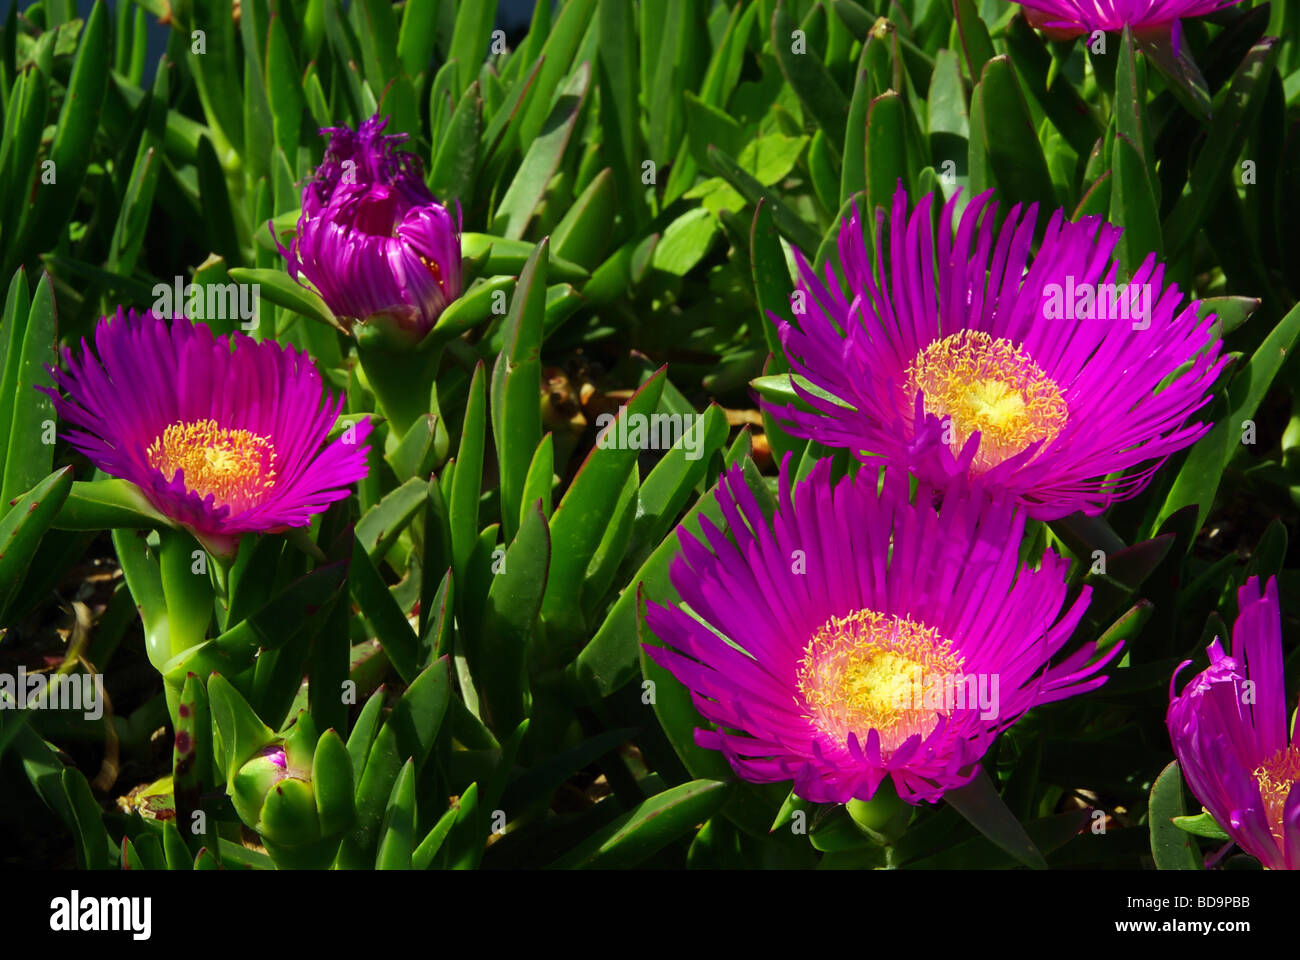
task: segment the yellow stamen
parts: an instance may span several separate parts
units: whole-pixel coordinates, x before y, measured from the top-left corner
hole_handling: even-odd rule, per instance
[[[444,286],[440,264],[435,260],[427,258],[420,254],[419,259],[440,287]]]
[[[211,419],[170,424],[147,449],[147,463],[160,471],[169,482],[179,470],[183,471],[186,488],[204,497],[213,494],[217,506],[228,505],[236,512],[258,505],[275,482],[275,450],[268,439],[247,430],[221,428]]]
[[[1286,748],[1282,748],[1252,772],[1258,784],[1266,815],[1274,838],[1281,842],[1283,838],[1283,814],[1286,801],[1290,792],[1300,781],[1300,740]]]
[[[958,453],[973,432],[981,432],[980,445],[972,465],[975,472],[982,473],[1041,439],[1048,444],[1060,434],[1068,419],[1068,409],[1057,383],[1046,375],[1022,347],[980,331],[965,331],[928,344],[907,367],[906,396],[909,404],[918,388],[924,392],[925,412],[949,421],[951,448]]]
[[[852,732],[865,744],[870,729],[879,731],[882,755],[887,756],[913,734],[928,735],[938,723],[938,714],[948,712],[926,703],[922,692],[961,674],[963,660],[935,630],[911,620],[862,609],[841,618],[832,618],[819,629],[807,646],[797,671],[797,687],[817,726],[831,737],[844,742]]]

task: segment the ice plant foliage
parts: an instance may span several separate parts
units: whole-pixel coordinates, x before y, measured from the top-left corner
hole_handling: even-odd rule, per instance
[[[383,135],[387,120],[374,115],[356,131],[347,127],[325,128],[321,132],[330,136],[329,146],[313,180],[304,187],[297,232],[288,249],[278,244],[291,277],[309,282],[338,316],[357,321],[384,314],[417,339],[430,330],[447,305],[461,295],[462,285],[459,217],[438,202],[421,177],[418,157],[398,148],[407,135]]]
[[[1127,27],[1142,34],[1177,32],[1181,19],[1204,16],[1237,4],[1241,0],[1021,0],[1020,6],[1025,9],[1027,19],[1032,25],[1058,36],[1065,37],[1098,31],[1118,32]]]
[[[366,475],[368,418],[326,445],[344,398],[330,398],[310,357],[298,350],[269,341],[258,343],[241,334],[218,338],[206,326],[179,319],[169,323],[153,315],[119,309],[115,318],[105,318],[94,331],[94,352],[83,339],[79,354],[65,348],[66,371],[50,371],[66,396],[47,388],[61,417],[73,426],[66,438],[104,472],[135,483],[158,511],[191,530],[216,553],[229,555],[243,532],[278,532],[308,525],[312,515],[349,493],[349,486]]]
[[[1193,794],[1240,847],[1271,869],[1300,869],[1300,742],[1293,731],[1288,743],[1288,702],[1286,697],[1280,613],[1276,578],[1270,578],[1261,592],[1258,577],[1250,577],[1238,592],[1239,614],[1233,629],[1231,653],[1226,653],[1218,637],[1208,647],[1210,665],[1188,683],[1181,694],[1175,694],[1177,675],[1190,661],[1182,663],[1171,682],[1167,726],[1182,773]]]
[[[821,278],[797,251],[800,277],[792,321],[773,315],[794,373],[821,391],[794,380],[795,390],[812,410],[766,403],[793,433],[852,451],[865,461],[902,464],[937,486],[956,476],[976,477],[1018,499],[1034,518],[1049,520],[1080,511],[1093,515],[1142,490],[1164,458],[1199,439],[1210,426],[1190,421],[1226,361],[1220,359],[1221,342],[1210,343],[1211,317],[1198,321],[1196,301],[1183,307],[1177,286],[1164,286],[1164,268],[1150,255],[1124,286],[1112,255],[1121,231],[1093,216],[1071,223],[1059,209],[1050,219],[1036,257],[1029,257],[1037,210],[1015,206],[998,232],[990,191],[971,199],[953,232],[956,196],[942,208],[937,249],[932,235],[931,194],[910,212],[900,187],[886,223],[880,220],[874,263],[869,259],[857,210],[842,226],[838,242],[843,278],[829,262]],[[1184,365],[1188,367],[1170,384],[1161,384]]]
[[[888,469],[880,493],[874,469],[832,484],[826,459],[791,491],[786,461],[781,470],[779,507],[769,521],[737,468],[728,472],[716,495],[731,536],[702,518],[707,545],[684,533],[670,576],[686,607],[649,604],[648,624],[666,646],[647,646],[647,654],[689,688],[698,711],[718,728],[695,731],[698,745],[723,752],[740,777],[757,782],[794,781],[795,794],[814,803],[870,799],[886,776],[907,802],[937,801],[948,790],[968,783],[995,736],[1032,707],[1091,690],[1106,681],[1099,672],[1119,648],[1094,663],[1090,645],[1053,664],[1090,602],[1089,587],[1067,605],[1067,561],[1047,551],[1036,571],[1018,562],[1025,515],[1011,499],[953,483],[935,510],[936,490],[922,485],[912,501],[903,471]]]

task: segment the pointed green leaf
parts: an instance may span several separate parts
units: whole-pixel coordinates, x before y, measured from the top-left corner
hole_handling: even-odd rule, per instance
[[[435,154],[428,180],[430,188],[442,203],[450,207],[454,201],[469,202],[473,193],[482,124],[482,100],[477,83],[472,83],[459,101]]]
[[[272,304],[292,311],[304,317],[322,322],[346,334],[348,328],[337,318],[319,295],[297,283],[280,270],[267,269],[233,268],[229,270],[229,277],[238,284],[257,284],[261,296]]]
[[[420,658],[419,640],[368,554],[359,537],[355,537],[348,581],[352,596],[376,632],[376,636],[393,666],[404,681],[410,682],[415,679]]]
[[[37,386],[53,387],[53,381],[45,367],[56,362],[57,318],[50,277],[44,273],[27,313],[20,353],[7,359],[6,383],[12,383],[11,420],[6,431],[7,448],[3,465],[3,482],[0,486],[0,505],[7,505],[21,494],[31,489],[52,470],[53,454],[52,440],[55,415],[52,400],[43,392],[36,390]]]
[[[214,673],[208,678],[207,689],[213,718],[220,733],[224,757],[226,781],[229,787],[239,769],[259,751],[275,738],[274,732],[263,723],[240,693],[220,674]]]
[[[416,475],[388,494],[365,513],[356,525],[356,537],[374,563],[379,563],[403,531],[408,526],[425,503],[429,481]]]
[[[487,723],[499,733],[515,728],[525,717],[530,701],[526,668],[529,643],[546,588],[548,568],[551,560],[550,533],[540,503],[535,501],[525,513],[518,533],[504,555],[502,568],[494,574],[478,636],[466,639],[466,655],[475,674],[475,683],[482,697]]]
[[[454,572],[458,579],[464,579],[468,561],[479,533],[478,512],[482,481],[486,426],[486,393],[484,364],[480,361],[476,366],[472,377],[451,489],[449,512]]]
[[[1034,128],[1024,96],[1007,57],[1001,54],[985,63],[980,82],[974,95],[980,102],[985,147],[990,168],[1000,190],[1001,198],[1006,204],[1038,202],[1041,210],[1056,207],[1055,192],[1042,148]]]
[[[401,769],[393,788],[381,828],[375,869],[411,869],[413,853],[415,846],[416,803],[414,761],[408,760]]]
[[[590,77],[589,64],[580,65],[564,88],[536,138],[531,140],[519,168],[501,201],[493,219],[492,230],[508,239],[521,239],[564,155],[586,98]]]
[[[491,387],[491,416],[501,480],[501,515],[507,539],[512,539],[516,518],[520,517],[522,492],[532,454],[542,436],[540,399],[541,389],[540,355],[549,255],[549,241],[544,239],[537,245],[520,275],[503,328],[505,346],[494,365]]]
[[[718,811],[727,797],[727,784],[712,780],[695,780],[651,797],[590,836],[551,865],[551,869],[618,869],[636,866],[673,841],[687,833]]]
[[[1198,870],[1203,868],[1196,846],[1187,833],[1176,826],[1175,819],[1185,816],[1182,776],[1177,761],[1172,761],[1161,773],[1152,786],[1148,813],[1151,841],[1151,850],[1158,870]]]
[[[943,798],[986,837],[1020,862],[1035,869],[1045,869],[1047,865],[1042,854],[999,795],[985,771],[981,767],[972,782],[963,787],[948,790]]]
[[[795,26],[788,10],[788,0],[778,0],[771,24],[771,48],[784,75],[808,115],[813,118],[837,154],[842,154],[845,146],[845,128],[849,113],[849,103],[817,53],[806,49],[796,52],[794,36]]]
[[[639,452],[635,447],[618,445],[620,423],[625,425],[628,417],[648,417],[657,408],[666,378],[665,370],[661,369],[635,392],[601,434],[603,438],[588,455],[551,519],[552,565],[542,610],[543,617],[550,624],[576,630],[581,619],[579,602],[585,573],[611,517],[620,492]]]
[[[322,834],[328,836],[339,832],[351,826],[355,818],[355,788],[352,762],[346,746],[335,731],[327,730],[318,741],[314,755],[311,775],[314,795]]]
[[[9,609],[18,595],[28,569],[40,543],[65,501],[72,486],[72,467],[66,467],[51,474],[17,499],[13,506],[0,505],[5,511],[0,517],[0,623],[6,623]]]

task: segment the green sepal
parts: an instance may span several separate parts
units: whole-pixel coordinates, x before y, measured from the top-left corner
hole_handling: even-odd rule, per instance
[[[279,845],[290,847],[305,845],[321,839],[320,826],[311,784],[294,777],[286,777],[275,784],[267,794],[256,828],[260,834]]]

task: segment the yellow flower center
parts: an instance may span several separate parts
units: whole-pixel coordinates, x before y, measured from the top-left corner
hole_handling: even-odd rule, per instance
[[[930,343],[914,359],[907,369],[906,392],[909,404],[917,389],[923,390],[926,413],[949,420],[947,437],[955,454],[960,451],[972,433],[981,432],[980,444],[972,465],[977,474],[990,469],[1039,440],[1049,443],[1058,436],[1068,420],[1068,409],[1057,383],[1046,375],[1022,347],[980,331],[965,331]]]
[[[964,661],[936,631],[912,620],[861,609],[841,618],[832,618],[819,629],[808,644],[797,671],[797,686],[816,726],[832,738],[845,742],[852,732],[865,744],[870,729],[879,731],[882,755],[886,757],[913,734],[928,735],[937,726],[939,714],[948,712],[924,694],[960,675]]]
[[[227,505],[236,513],[259,504],[275,481],[275,450],[268,439],[247,430],[222,428],[212,419],[173,423],[157,437],[147,450],[147,461],[150,466],[159,469],[170,483],[178,470],[183,471],[186,488],[205,498],[213,494],[217,506]]]
[[[1252,772],[1257,782],[1271,831],[1280,843],[1283,838],[1283,812],[1288,795],[1300,780],[1300,740],[1286,748],[1282,748]]]

